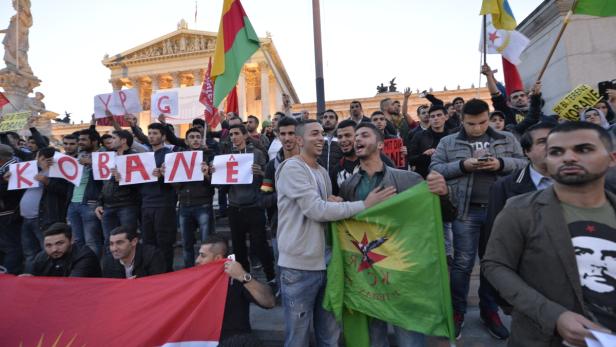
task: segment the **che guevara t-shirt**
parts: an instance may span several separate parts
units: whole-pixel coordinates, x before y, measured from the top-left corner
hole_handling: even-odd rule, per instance
[[[570,234],[574,250],[586,309],[593,317],[595,321],[611,330],[616,332],[616,213],[608,201],[603,206],[596,208],[583,208],[561,203]]]

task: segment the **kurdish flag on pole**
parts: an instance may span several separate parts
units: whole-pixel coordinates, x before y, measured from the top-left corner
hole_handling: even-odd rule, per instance
[[[217,37],[212,70],[212,78],[215,82],[214,89],[214,106],[218,107],[222,101],[236,85],[241,70],[244,64],[260,46],[258,38],[239,0],[224,0],[222,14]]]
[[[574,14],[583,14],[587,15],[605,17],[612,16],[616,16],[616,1],[612,0],[578,0],[578,1],[574,10]]]
[[[492,14],[492,21],[494,28],[498,29],[502,29],[511,31],[516,28],[517,24],[507,0],[483,0],[482,7],[479,15],[483,15]]]
[[[446,260],[439,198],[428,190],[427,184],[423,182],[388,200],[364,211],[353,218],[332,223],[332,257],[327,270],[327,286],[323,306],[333,312],[338,320],[342,320],[346,345],[356,347],[369,346],[368,321],[370,317],[384,321],[405,329],[436,336],[445,336],[455,341],[449,281]]]

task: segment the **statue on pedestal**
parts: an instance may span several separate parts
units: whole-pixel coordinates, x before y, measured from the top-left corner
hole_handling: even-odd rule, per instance
[[[29,97],[25,100],[24,105],[26,109],[31,111],[33,116],[38,116],[42,114],[43,113],[47,112],[46,107],[42,100],[45,98],[44,94],[40,92],[36,92],[34,97]]]
[[[396,92],[397,90],[396,85],[398,85],[394,82],[396,78],[395,76],[389,83],[389,86],[388,91],[391,92]]]
[[[0,30],[0,32],[5,34],[4,38],[2,42],[4,46],[4,60],[6,65],[6,69],[15,71],[21,73],[32,75],[32,71],[29,65],[27,55],[29,47],[29,43],[28,39],[29,29],[33,24],[32,15],[30,11],[30,0],[13,0],[12,3],[17,13],[11,17],[9,25],[7,29]]]

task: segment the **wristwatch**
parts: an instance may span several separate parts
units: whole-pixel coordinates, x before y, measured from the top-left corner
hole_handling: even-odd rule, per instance
[[[243,276],[242,284],[245,284],[251,281],[252,279],[252,275],[249,273],[245,273]]]

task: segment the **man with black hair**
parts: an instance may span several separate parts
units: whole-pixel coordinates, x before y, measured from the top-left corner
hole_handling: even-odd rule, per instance
[[[99,142],[99,136],[96,131],[89,129],[85,129],[78,132],[79,163],[83,165],[83,171],[80,183],[71,190],[70,202],[67,213],[67,218],[72,228],[74,242],[80,245],[88,245],[99,258],[103,250],[103,237],[101,224],[95,213],[98,198],[102,189],[103,181],[95,180],[92,171],[92,153],[98,150]]]
[[[268,217],[272,240],[273,251],[275,260],[277,260],[278,255],[276,235],[278,223],[277,194],[275,188],[275,173],[282,162],[294,156],[299,154],[299,148],[297,142],[295,130],[298,123],[296,119],[292,117],[285,117],[277,122],[278,126],[276,131],[282,144],[282,147],[275,158],[269,161],[266,166],[263,181],[261,185],[262,204],[268,213]]]
[[[183,254],[184,266],[186,268],[194,266],[195,254],[194,249],[195,241],[195,228],[199,231],[201,241],[205,240],[209,234],[214,233],[213,224],[214,219],[212,207],[213,203],[214,189],[210,182],[209,165],[213,161],[214,153],[203,146],[202,134],[197,126],[188,130],[185,135],[185,141],[189,151],[201,151],[203,161],[201,167],[204,177],[204,181],[198,181],[184,182],[173,184],[174,189],[177,193],[179,204],[179,211],[178,209],[180,231],[182,236]],[[163,163],[159,174],[163,178],[167,169]]]
[[[22,220],[18,210],[20,201],[25,190],[8,190],[9,166],[18,162],[14,155],[14,150],[9,144],[0,144],[0,265],[4,266],[10,274],[19,274],[22,269],[22,250],[20,233]]]
[[[338,143],[341,149],[343,156],[336,165],[330,175],[332,186],[332,194],[336,196],[338,195],[340,185],[355,173],[359,171],[360,160],[355,153],[354,145],[355,141],[355,127],[359,125],[349,118],[339,123],[336,131],[337,135]],[[381,151],[380,155],[383,162],[390,167],[395,167],[395,164],[385,155]]]
[[[425,179],[429,172],[429,168],[432,156],[436,150],[436,148],[441,139],[450,133],[446,128],[446,108],[442,105],[432,105],[428,111],[430,127],[416,134],[411,141],[409,153],[409,165],[414,168],[415,172],[419,173]]]
[[[113,139],[112,135],[108,134],[103,134],[100,139],[101,144],[102,148],[101,149],[105,151],[112,151],[113,145]]]
[[[165,258],[168,272],[173,271],[173,245],[175,241],[177,231],[176,210],[177,197],[171,184],[164,184],[164,177],[160,173],[160,168],[164,163],[165,155],[172,152],[165,144],[166,137],[165,132],[165,126],[160,123],[153,123],[148,126],[148,141],[154,152],[156,166],[153,175],[159,178],[157,181],[138,185],[140,191],[141,201],[141,222],[140,227],[143,243],[158,247],[161,251]]]
[[[410,129],[409,124],[407,120],[404,116],[400,115],[400,103],[390,98],[386,98],[380,101],[380,110],[383,114],[387,121],[387,125],[384,132],[387,135],[392,135],[401,137],[404,139],[409,133]],[[397,105],[394,103],[397,102]]]
[[[342,157],[342,153],[338,144],[335,132],[338,121],[338,115],[334,110],[328,109],[323,114],[321,118],[321,123],[325,133],[324,138],[324,146],[323,151],[319,159],[319,164],[325,168],[328,172],[332,171],[335,165],[340,159]]]
[[[78,154],[78,138],[76,135],[72,134],[67,134],[69,135],[65,135],[62,139],[64,154],[76,158]]]
[[[89,247],[72,244],[72,238],[71,227],[65,223],[58,222],[53,224],[46,229],[44,233],[44,250],[39,253],[34,260],[32,271],[27,273],[37,276],[70,277],[101,277],[101,271],[98,258]]]
[[[223,266],[230,279],[227,293],[220,338],[220,346],[226,345],[233,346],[228,344],[235,336],[242,335],[251,334],[250,315],[250,303],[253,303],[265,309],[272,309],[275,305],[275,299],[269,286],[260,282],[247,272],[239,262],[233,261],[226,261]],[[195,262],[198,265],[205,265],[215,261],[218,261],[226,258],[228,253],[228,243],[226,239],[217,234],[212,234],[203,242],[199,250],[199,254]],[[252,336],[253,340],[257,338]]]
[[[398,194],[424,181],[417,173],[387,167],[380,158],[380,153],[384,144],[383,134],[371,123],[360,123],[355,129],[356,137],[354,147],[360,162],[359,172],[354,174],[340,186],[340,197],[345,201],[356,201],[365,199],[374,188],[381,186],[393,186]],[[455,218],[455,209],[447,197],[448,193],[447,185],[443,176],[436,172],[432,172],[427,178],[429,190],[440,197],[443,208],[443,216],[449,220]],[[394,326],[394,330],[399,346],[425,346],[425,338],[424,334]],[[387,329],[387,323],[376,319],[371,319],[370,326],[370,346],[388,346]]]
[[[269,139],[265,135],[258,132],[259,120],[256,116],[250,114],[247,118],[246,127],[250,137],[260,143],[262,147],[266,149],[269,147],[270,143]]]
[[[612,139],[609,133],[600,126],[586,122],[568,122],[554,127],[547,136],[545,160],[548,174],[555,181],[551,187],[511,198],[496,219],[482,263],[483,273],[504,299],[513,306],[510,346],[559,346],[563,345],[584,346],[591,329],[605,332],[616,331],[616,197],[605,190],[605,176],[608,169],[616,165]]]
[[[393,134],[387,131],[387,127],[388,121],[384,113],[380,111],[374,111],[371,115],[370,119],[372,124],[380,131],[385,139],[396,139],[401,137],[397,134]],[[407,165],[406,160],[407,154],[408,156],[407,141],[404,139],[402,139],[402,145],[400,149],[400,153],[405,160],[405,164],[398,169],[406,169]],[[393,162],[394,158],[390,158],[389,162]]]
[[[421,105],[417,107],[416,113],[419,120],[419,125],[412,130],[410,132],[408,136],[409,141],[412,141],[413,137],[417,134],[421,132],[430,128],[430,120],[429,111],[430,107],[426,105]]]
[[[104,238],[104,247],[105,253],[108,253],[109,245],[109,237],[111,230],[121,225],[136,228],[138,223],[139,206],[140,202],[139,185],[119,185],[120,177],[116,168],[111,169],[113,174],[108,180],[104,181],[95,211],[96,216],[101,220]],[[116,152],[116,156],[123,155],[133,154],[136,153],[130,149],[133,143],[133,137],[131,133],[125,130],[116,130],[112,132],[112,141],[109,145],[108,149]]]
[[[113,229],[110,233],[110,239],[109,244],[110,250],[110,254],[106,254],[102,262],[102,277],[109,278],[122,278],[131,279],[160,274],[167,272],[167,267],[165,263],[165,258],[159,250],[153,246],[139,243],[139,236],[134,228],[120,226]]]
[[[250,266],[246,244],[246,232],[250,238],[250,246],[261,263],[268,282],[275,279],[275,275],[272,251],[267,243],[265,224],[265,211],[260,202],[260,189],[263,179],[265,166],[267,162],[265,157],[260,151],[256,150],[252,143],[247,143],[248,133],[243,125],[233,124],[229,130],[233,148],[232,153],[254,153],[254,162],[252,167],[253,179],[252,184],[239,184],[229,185],[228,190],[229,205],[227,209],[232,238],[233,250],[237,260],[245,269],[250,269]]]
[[[362,122],[370,122],[369,118],[365,116],[362,107],[361,102],[356,100],[352,100],[350,104],[349,109],[350,118],[348,118],[358,124]]]
[[[490,187],[499,177],[524,167],[527,163],[519,143],[512,134],[505,132],[498,132],[489,127],[489,105],[480,99],[472,99],[463,106],[462,129],[457,133],[446,136],[441,139],[431,160],[430,167],[444,176],[452,192],[452,199],[458,210],[458,217],[452,224],[454,257],[451,269],[452,299],[456,337],[460,337],[467,305],[470,277],[476,259],[480,232],[486,221]],[[502,339],[507,338],[508,332],[500,320],[496,303],[485,286],[480,284],[479,292],[481,317],[493,335]]]
[[[271,160],[275,158],[282,147],[282,143],[278,137],[277,130],[278,128],[277,123],[281,120],[287,116],[282,112],[276,112],[272,117],[272,126],[274,130],[274,133],[276,136],[271,142],[268,148],[268,160]]]

